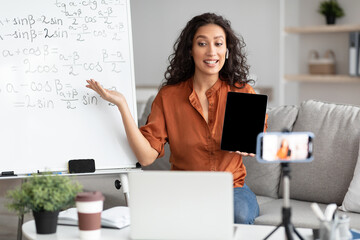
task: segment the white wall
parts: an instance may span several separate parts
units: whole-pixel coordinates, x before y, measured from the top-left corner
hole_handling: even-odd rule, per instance
[[[276,105],[278,100],[277,95],[277,90],[279,75],[279,0],[225,0],[221,1],[207,0],[131,0],[131,5],[134,47],[135,75],[137,86],[158,86],[161,82],[168,63],[167,57],[172,53],[172,47],[180,32],[184,28],[186,23],[194,16],[206,12],[214,12],[223,16],[231,21],[233,29],[239,34],[242,35],[247,45],[248,61],[251,67],[251,74],[257,75],[257,80],[256,87],[272,87],[275,95],[274,99],[271,104]]]

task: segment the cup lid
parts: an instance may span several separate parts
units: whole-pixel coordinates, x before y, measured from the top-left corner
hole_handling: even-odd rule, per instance
[[[84,192],[78,193],[75,199],[75,201],[83,202],[92,201],[103,201],[105,199],[101,192],[97,191],[92,191],[94,192]]]

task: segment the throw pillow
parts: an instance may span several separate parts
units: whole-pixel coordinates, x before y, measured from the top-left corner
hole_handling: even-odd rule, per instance
[[[348,211],[360,213],[360,151],[359,149],[359,154],[357,162],[355,169],[353,178],[346,194],[344,200],[340,209],[344,211]],[[360,145],[359,148],[360,150]]]
[[[360,119],[360,107],[347,104],[337,104],[311,100],[307,100],[302,103],[300,107],[298,116],[293,129],[294,132],[308,131],[314,133],[314,160],[309,163],[299,163],[291,165],[291,184],[290,195],[292,199],[329,204],[334,203],[341,206],[352,178],[358,157],[360,129],[359,127]]]

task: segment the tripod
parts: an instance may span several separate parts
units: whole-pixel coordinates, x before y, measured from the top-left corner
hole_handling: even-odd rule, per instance
[[[264,240],[268,239],[275,231],[279,229],[280,226],[283,226],[285,228],[285,232],[287,240],[291,240],[295,239],[293,237],[294,233],[297,235],[300,240],[304,240],[302,236],[300,235],[291,222],[291,217],[290,196],[290,168],[289,163],[281,163],[281,166],[283,178],[283,197],[282,218],[282,223],[281,223],[269,234],[264,238]]]

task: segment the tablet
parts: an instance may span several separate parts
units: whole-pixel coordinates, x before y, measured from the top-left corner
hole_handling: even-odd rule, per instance
[[[221,149],[229,151],[237,151],[251,153],[256,153],[256,146],[258,134],[264,131],[267,102],[267,95],[255,94],[232,92],[228,92],[225,113],[223,125],[223,129],[221,143]]]

